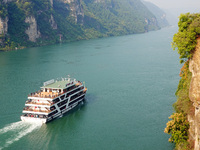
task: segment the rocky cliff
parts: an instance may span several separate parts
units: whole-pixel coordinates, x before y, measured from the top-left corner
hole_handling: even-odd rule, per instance
[[[89,0],[34,0],[0,0],[0,49],[6,49],[20,47],[36,46],[57,43],[61,41],[70,41],[100,37],[121,35],[148,32],[148,31],[160,29],[160,27],[155,16],[152,12],[148,10],[140,0],[97,0],[93,1]]]
[[[184,63],[183,67],[182,67],[179,75],[181,77],[175,94],[177,97],[177,101],[173,105],[176,112],[169,117],[172,120],[168,121],[168,122],[164,131],[166,133],[171,134],[169,141],[175,143],[176,149],[191,149],[200,150],[200,37],[200,13],[191,14],[187,13],[185,14],[181,14],[179,18],[178,27],[179,27],[178,32],[174,35],[172,45],[173,49],[179,53],[180,57],[180,63]]]
[[[83,7],[80,0],[63,0],[63,2],[65,2],[69,4],[70,16],[73,17],[74,21],[73,19],[74,22],[79,24],[83,24],[84,16],[84,12]]]
[[[195,114],[193,116],[189,115],[188,118],[188,119],[190,123],[190,138],[195,141],[194,148],[195,150],[199,150],[200,148],[200,38],[198,38],[197,41],[197,45],[194,52],[193,56],[189,63],[189,67],[191,74],[192,72],[192,77],[190,85],[189,94],[190,99],[193,103],[193,106],[195,110]]]
[[[36,20],[34,16],[28,16],[30,17],[26,17],[25,22],[29,24],[29,26],[27,30],[25,32],[28,36],[30,41],[32,42],[36,42],[36,39],[40,37],[41,34],[40,33],[37,28],[37,24]]]
[[[0,34],[7,34],[8,28],[8,17],[3,18],[5,19],[1,18],[0,19]]]

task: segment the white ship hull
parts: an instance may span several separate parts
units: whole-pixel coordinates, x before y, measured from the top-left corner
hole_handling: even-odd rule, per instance
[[[36,123],[47,123],[47,119],[42,118],[38,118],[30,117],[21,116],[21,120],[25,122]]]

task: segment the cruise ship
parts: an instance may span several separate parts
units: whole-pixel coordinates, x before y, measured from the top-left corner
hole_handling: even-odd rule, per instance
[[[84,100],[85,95],[87,90],[84,83],[81,82],[71,78],[68,75],[68,78],[61,78],[60,80],[56,80],[54,79],[44,82],[43,85],[39,91],[32,93],[28,95],[28,99],[25,103],[25,106],[22,112],[21,120],[27,122],[35,122],[46,123],[55,119],[63,116],[63,114],[69,111],[75,107]]]

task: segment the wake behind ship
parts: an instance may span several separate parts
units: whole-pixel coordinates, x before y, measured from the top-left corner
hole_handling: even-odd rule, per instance
[[[25,104],[25,108],[23,110],[21,118],[22,121],[31,122],[37,122],[46,123],[53,120],[54,119],[61,116],[65,113],[72,109],[80,103],[84,99],[87,89],[83,83],[69,77],[67,78],[63,78],[60,80],[55,80],[53,79],[45,82],[39,91],[32,93],[28,95],[28,99]]]

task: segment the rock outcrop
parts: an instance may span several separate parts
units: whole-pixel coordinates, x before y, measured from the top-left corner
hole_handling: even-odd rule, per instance
[[[74,16],[74,19],[75,23],[82,24],[83,24],[84,20],[83,22],[84,18],[84,13],[83,6],[81,4],[81,0],[63,0],[65,1],[69,4],[70,8],[69,8],[71,12],[72,13],[70,13],[73,18]]]
[[[8,17],[7,17],[4,19],[3,20],[0,16],[0,34],[6,34],[8,30]]]
[[[51,17],[49,21],[51,25],[52,29],[57,29],[57,25],[54,19],[53,15],[51,15]]]
[[[190,61],[189,66],[190,71],[192,74],[192,79],[190,85],[190,90],[189,94],[190,100],[196,105],[194,106],[198,106],[200,103],[200,38],[198,38],[197,41],[197,45],[192,58]]]
[[[200,148],[200,38],[198,38],[197,41],[197,45],[194,52],[193,56],[189,63],[189,67],[191,74],[192,72],[192,77],[190,85],[189,95],[190,99],[193,103],[193,105],[195,108],[195,112],[194,116],[190,116],[189,115],[188,120],[190,123],[190,127],[189,131],[190,135],[190,138],[195,141],[194,148],[194,150],[199,150]]]
[[[30,41],[35,42],[36,42],[36,39],[40,37],[41,34],[40,33],[37,28],[37,23],[35,17],[31,16],[27,17],[26,16],[25,22],[28,23],[30,24],[28,25],[30,25],[26,31],[25,31],[28,36]]]

